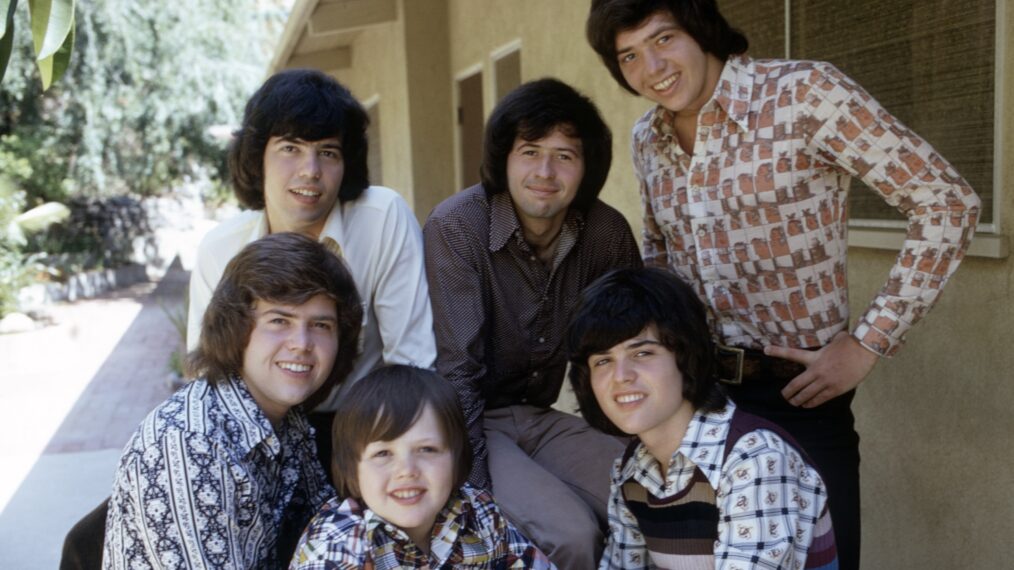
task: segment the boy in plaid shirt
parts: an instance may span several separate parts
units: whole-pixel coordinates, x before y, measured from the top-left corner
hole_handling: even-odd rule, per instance
[[[334,452],[332,466],[334,483],[344,501],[335,498],[323,506],[301,538],[289,570],[425,568],[432,570],[463,567],[480,568],[555,569],[539,549],[506,520],[489,493],[465,483],[472,463],[464,421],[453,387],[437,374],[423,369],[398,365],[376,370],[352,387],[337,409],[333,429]]]

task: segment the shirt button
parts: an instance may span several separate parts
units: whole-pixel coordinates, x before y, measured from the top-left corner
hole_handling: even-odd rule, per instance
[[[706,235],[706,230],[702,227],[697,230],[697,235],[703,237]]]
[[[533,372],[532,375],[533,378],[538,378],[539,374],[537,371],[535,372]]]
[[[521,400],[522,403],[527,403],[528,401],[527,397],[523,397]]]
[[[533,262],[536,261],[536,257],[533,255],[534,256],[530,256],[529,260]]]
[[[545,342],[545,338],[543,337],[539,337],[538,342],[541,344]]]

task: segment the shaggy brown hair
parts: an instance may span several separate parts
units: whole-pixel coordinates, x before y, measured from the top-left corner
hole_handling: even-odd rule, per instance
[[[213,383],[241,374],[244,356],[254,325],[254,303],[259,300],[288,305],[301,305],[320,293],[334,300],[337,318],[338,351],[331,372],[321,387],[304,402],[305,409],[311,409],[325,399],[333,387],[345,379],[356,359],[363,312],[360,298],[351,275],[343,262],[318,242],[300,234],[283,232],[268,235],[247,245],[229,262],[204,315],[198,347],[187,357],[187,373],[193,377],[203,377]]]
[[[471,467],[472,454],[464,418],[456,394],[450,382],[432,371],[405,365],[392,365],[375,370],[354,384],[341,399],[336,410],[332,431],[333,446],[332,473],[335,487],[340,497],[362,499],[358,479],[358,465],[363,452],[370,443],[378,441],[392,441],[407,432],[422,414],[427,404],[432,406],[454,461],[454,489],[461,487],[467,480]]]

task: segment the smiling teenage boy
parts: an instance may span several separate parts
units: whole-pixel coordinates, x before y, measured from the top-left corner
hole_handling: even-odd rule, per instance
[[[970,243],[981,203],[966,181],[925,141],[901,124],[853,81],[826,62],[750,59],[747,39],[729,26],[713,0],[593,0],[587,24],[588,39],[620,86],[656,104],[633,126],[633,167],[640,183],[644,223],[643,248],[646,265],[670,268],[692,285],[709,309],[712,336],[723,345],[723,373],[731,398],[744,408],[777,423],[794,435],[826,477],[843,568],[858,568],[860,527],[858,438],[850,405],[857,387],[881,357],[893,356],[902,346],[906,333],[932,306]],[[851,177],[857,177],[908,218],[908,230],[902,251],[885,284],[849,332],[847,269],[847,197]]]
[[[301,233],[323,243],[347,264],[364,304],[361,355],[348,379],[353,382],[381,364],[400,363],[431,367],[436,355],[429,298],[424,274],[421,229],[407,204],[393,189],[370,185],[367,167],[367,114],[350,92],[333,78],[316,70],[287,70],[270,77],[247,103],[242,124],[229,149],[230,176],[238,201],[249,210],[213,229],[200,243],[190,285],[187,345],[192,350],[198,346],[201,318],[213,290],[229,260],[246,244],[267,234],[286,231]],[[311,416],[321,439],[319,450],[324,458],[330,453],[329,430],[338,393],[333,391]]]
[[[324,398],[353,368],[363,312],[354,282],[344,264],[321,244],[297,233],[279,233],[264,237],[243,248],[228,264],[203,317],[200,344],[188,358],[188,368],[196,378],[149,414],[132,437],[121,456],[108,509],[103,568],[278,568],[287,562],[302,530],[313,514],[334,492],[318,459],[310,427],[303,410]]]
[[[636,435],[613,469],[609,509],[610,531],[600,569],[686,568],[731,569],[774,568],[837,568],[835,544],[823,481],[792,439],[777,425],[742,411],[726,398],[717,380],[717,364],[703,306],[692,289],[674,275],[657,268],[612,271],[584,291],[567,334],[572,382],[582,413],[590,424],[608,433]]]
[[[579,418],[550,408],[560,394],[566,366],[562,334],[580,289],[612,268],[641,266],[640,256],[628,223],[617,211],[597,199],[611,165],[611,135],[593,103],[571,87],[553,78],[526,83],[508,94],[492,112],[485,131],[482,184],[461,191],[436,207],[424,227],[426,266],[434,312],[438,350],[437,370],[455,386],[466,418],[475,458],[469,479],[475,486],[491,489],[507,515],[561,568],[588,570],[601,550],[608,489],[603,475],[623,446],[616,440],[596,432]]]

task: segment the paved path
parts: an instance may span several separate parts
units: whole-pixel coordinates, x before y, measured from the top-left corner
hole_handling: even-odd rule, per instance
[[[143,417],[171,393],[165,382],[169,355],[180,344],[179,336],[165,311],[181,311],[188,273],[180,269],[171,269],[160,282],[136,285],[96,299],[52,306],[53,325],[28,333],[0,336],[0,543],[0,568],[25,570],[57,568],[64,535],[76,521],[108,495],[120,450]]]

